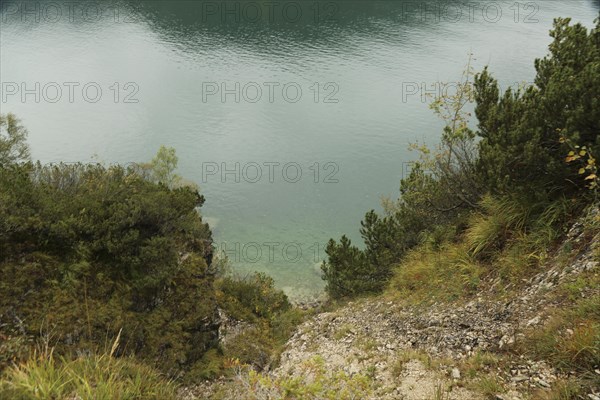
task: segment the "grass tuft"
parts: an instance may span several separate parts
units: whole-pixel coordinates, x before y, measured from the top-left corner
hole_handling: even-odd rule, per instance
[[[84,356],[69,360],[62,358],[55,358],[51,352],[35,355],[25,362],[19,365],[7,368],[0,383],[0,398],[7,399],[39,400],[52,399],[129,399],[152,400],[168,400],[176,398],[176,386],[153,369],[137,362],[130,358],[114,358],[109,354]]]
[[[515,232],[523,231],[527,223],[530,210],[519,202],[508,198],[496,198],[489,196],[485,196],[482,200],[480,204],[482,212],[475,214],[471,220],[464,239],[471,255],[480,259],[487,259],[495,252],[502,248],[504,244],[511,236]]]
[[[389,287],[389,293],[416,303],[434,299],[445,301],[451,301],[472,294],[478,287],[483,270],[463,245],[448,243],[438,249],[432,248],[426,244],[411,251],[396,268]]]

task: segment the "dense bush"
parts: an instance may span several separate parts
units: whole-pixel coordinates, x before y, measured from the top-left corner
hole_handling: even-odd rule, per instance
[[[548,57],[535,61],[537,74],[534,85],[524,90],[508,91],[501,95],[497,83],[486,69],[471,82],[471,69],[469,61],[456,94],[441,96],[433,100],[431,107],[446,123],[439,146],[435,149],[414,145],[420,156],[409,176],[402,180],[399,200],[383,202],[386,214],[382,219],[372,210],[366,216],[361,231],[365,246],[364,251],[353,245],[344,236],[339,243],[331,239],[327,247],[328,260],[323,264],[323,277],[327,282],[327,291],[334,298],[377,292],[385,287],[396,265],[416,246],[421,244],[434,245],[460,240],[465,232],[471,255],[490,262],[492,254],[506,245],[514,250],[499,262],[506,264],[528,251],[537,254],[532,248],[548,243],[540,232],[553,236],[560,214],[548,219],[548,213],[563,212],[562,217],[569,215],[573,208],[570,199],[577,199],[582,203],[597,200],[598,181],[595,155],[600,154],[600,18],[591,32],[579,24],[570,25],[568,19],[557,19],[551,34],[553,38]],[[469,128],[469,115],[466,106],[472,99],[476,103],[475,112],[479,122],[477,131]],[[550,222],[544,226],[528,226],[541,217]],[[514,230],[523,237],[512,237],[506,232]],[[535,235],[529,235],[530,228],[536,231]]]
[[[478,135],[482,138],[479,147],[479,172],[484,178],[488,189],[496,193],[518,192],[538,197],[550,196],[555,197],[579,191],[584,187],[584,180],[578,176],[579,167],[568,166],[564,161],[569,149],[564,139],[587,147],[594,155],[600,152],[600,18],[591,33],[581,24],[569,25],[570,19],[557,19],[551,34],[553,41],[549,47],[550,56],[535,61],[536,75],[534,85],[524,90],[500,92],[496,81],[486,69],[477,76],[475,84],[476,114],[479,121]]]
[[[98,385],[127,397],[156,398],[149,392],[135,394],[140,380],[129,388],[126,377],[117,376],[122,367],[129,371],[129,360],[113,361],[112,357],[136,356],[136,362],[144,361],[173,377],[184,375],[186,381],[216,377],[224,372],[224,361],[234,358],[261,368],[275,359],[283,343],[302,319],[304,314],[293,308],[283,292],[275,288],[273,279],[263,274],[240,278],[225,274],[226,261],[214,260],[211,233],[198,212],[204,201],[194,184],[187,183],[175,173],[177,158],[173,149],[162,147],[150,163],[135,164],[130,167],[74,164],[43,165],[30,163],[25,130],[13,115],[0,116],[0,275],[0,371],[7,370],[2,390],[24,398],[35,398],[31,390],[53,396],[64,382],[64,389],[77,394],[90,388],[60,381],[69,378],[81,368],[98,375]],[[223,349],[220,333],[223,312],[231,318],[251,324],[252,328],[237,336]],[[49,343],[59,357],[31,358],[31,349],[41,342]],[[82,354],[97,354],[116,335],[121,339],[108,357],[80,358]],[[132,374],[143,370],[136,368],[132,363]],[[102,398],[104,392],[93,392]]]
[[[0,169],[0,291],[0,326],[5,336],[29,336],[50,335],[59,352],[93,350],[122,329],[122,344],[117,353],[130,352],[154,361],[164,370],[173,373],[199,360],[205,351],[214,345],[217,332],[217,321],[213,274],[209,267],[212,251],[210,231],[197,212],[204,200],[196,191],[185,187],[173,190],[145,179],[132,168],[82,164],[45,166],[28,163],[7,165]]]
[[[225,311],[232,317],[236,319],[250,322],[254,322],[258,319],[263,318],[269,320],[279,313],[289,310],[291,305],[287,297],[282,291],[275,288],[274,280],[270,277],[262,273],[257,273],[243,278],[230,276],[224,276],[217,281],[217,293],[219,305]]]

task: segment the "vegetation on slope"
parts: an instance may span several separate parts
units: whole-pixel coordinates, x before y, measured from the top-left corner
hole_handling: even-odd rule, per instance
[[[10,114],[0,118],[0,276],[0,373],[6,369],[7,383],[1,390],[24,390],[26,374],[40,385],[58,385],[56,397],[61,398],[63,389],[84,396],[82,387],[70,378],[64,385],[47,381],[77,374],[79,369],[97,365],[99,369],[115,367],[115,375],[98,377],[98,385],[108,385],[121,379],[120,368],[151,379],[161,376],[191,382],[227,373],[224,367],[228,359],[257,360],[256,367],[261,368],[272,362],[278,350],[303,314],[292,308],[284,293],[275,289],[273,280],[263,275],[242,278],[233,276],[221,267],[226,261],[213,256],[211,232],[198,211],[205,201],[195,185],[186,183],[174,173],[178,161],[173,149],[162,147],[151,163],[130,165],[72,164],[41,165],[30,161],[25,129],[16,117]],[[221,344],[221,328],[223,313],[229,318],[253,324],[253,331],[233,339],[225,349]],[[52,347],[52,353],[42,358],[35,356],[34,349],[41,343]],[[103,350],[116,336],[120,339],[107,358]],[[159,372],[147,374],[143,368],[154,368]],[[38,398],[45,398],[38,389],[32,388]],[[141,398],[153,398],[148,392],[140,393]]]
[[[474,263],[484,264],[508,280],[520,278],[520,271],[510,271],[511,258],[525,260],[521,255],[530,254],[527,263],[534,263],[536,256],[562,234],[561,229],[589,204],[598,201],[598,182],[596,156],[600,151],[600,18],[591,32],[579,24],[571,25],[569,19],[557,19],[550,35],[553,39],[548,56],[535,62],[537,74],[534,85],[524,89],[508,90],[501,96],[497,83],[488,70],[474,75],[469,61],[457,92],[434,98],[431,107],[446,123],[439,146],[434,149],[415,145],[419,158],[408,177],[400,181],[400,199],[384,201],[385,215],[379,216],[372,209],[361,223],[365,249],[361,251],[344,236],[338,243],[331,239],[327,247],[328,260],[322,266],[328,293],[335,299],[383,291],[392,277],[406,272],[396,272],[406,259],[445,246],[454,262],[440,259],[441,263],[461,265],[475,275],[480,274]],[[470,129],[467,105],[474,102],[478,122],[477,130]],[[510,248],[502,260],[497,257],[500,252]],[[516,269],[526,269],[523,264]]]
[[[419,158],[409,176],[401,181],[399,200],[384,200],[384,217],[369,211],[361,225],[366,249],[360,250],[344,236],[339,242],[331,240],[327,248],[328,259],[322,267],[329,295],[336,300],[383,292],[397,301],[412,304],[464,301],[492,285],[497,296],[511,296],[552,259],[567,262],[575,251],[558,245],[565,239],[565,229],[582,215],[598,206],[598,176],[596,156],[600,153],[600,18],[591,32],[579,24],[571,25],[569,19],[557,19],[551,32],[550,55],[535,62],[537,75],[533,86],[501,93],[488,68],[474,75],[469,62],[457,93],[434,98],[431,107],[446,123],[440,145],[434,149],[415,145]],[[573,375],[553,392],[538,398],[574,399],[599,386],[600,348],[600,306],[597,288],[597,272],[582,276],[577,288],[587,295],[560,301],[554,317],[546,326],[526,333],[526,344],[517,355],[548,361],[558,370]],[[600,228],[598,213],[585,223],[588,244]],[[473,100],[478,124],[476,129],[470,129],[467,106]]]

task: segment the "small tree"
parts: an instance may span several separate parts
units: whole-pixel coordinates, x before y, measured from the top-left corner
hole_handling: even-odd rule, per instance
[[[441,92],[439,96],[435,97],[430,107],[445,123],[440,144],[432,159],[430,169],[438,184],[438,192],[444,197],[454,199],[454,204],[450,205],[446,204],[441,205],[443,213],[449,207],[461,207],[474,208],[481,195],[482,189],[476,174],[477,150],[475,140],[475,133],[469,127],[471,113],[467,107],[474,102],[474,86],[473,82],[474,72],[472,66],[472,54],[470,54],[462,75],[461,80],[457,85],[455,93]],[[440,206],[432,205],[439,210]]]
[[[447,225],[453,222],[462,210],[474,207],[482,191],[476,177],[476,146],[473,132],[468,126],[470,114],[467,107],[473,100],[471,56],[455,93],[445,91],[450,85],[445,83],[443,92],[432,100],[431,109],[446,123],[440,144],[434,151],[425,146],[411,146],[419,152],[419,161],[415,163],[409,176],[401,180],[399,200],[382,199],[386,215],[379,217],[373,209],[365,215],[360,231],[366,246],[365,251],[353,246],[348,238],[343,236],[339,243],[331,239],[326,249],[328,260],[322,265],[323,279],[327,281],[326,289],[331,297],[337,298],[381,291],[390,279],[394,267],[409,250],[419,243],[424,233],[434,230],[439,225]]]
[[[181,182],[182,178],[174,172],[177,168],[178,162],[178,158],[176,154],[176,149],[162,145],[161,146],[156,155],[149,164],[152,180],[158,183],[162,183],[171,188],[178,186]]]
[[[322,278],[327,282],[326,287],[327,293],[333,298],[338,298],[355,296],[362,293],[375,292],[383,287],[383,281],[378,282],[373,280],[372,273],[374,269],[372,264],[367,259],[365,253],[352,244],[350,240],[346,236],[342,236],[338,245],[332,238],[328,243],[326,250],[328,257],[328,261],[323,263],[321,268],[323,273]]]
[[[154,183],[162,183],[170,189],[175,189],[185,187],[189,188],[194,191],[199,192],[200,188],[196,183],[183,178],[179,175],[175,173],[178,165],[178,159],[175,149],[161,145],[155,157],[149,162],[145,163],[135,164],[135,171],[146,179]]]
[[[29,147],[26,141],[28,133],[26,129],[20,124],[20,120],[16,118],[14,114],[9,113],[5,115],[0,114],[0,166],[30,161],[30,152]]]

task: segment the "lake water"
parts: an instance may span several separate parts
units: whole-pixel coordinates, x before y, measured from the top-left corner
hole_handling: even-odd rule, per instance
[[[428,108],[425,93],[436,94],[436,82],[456,82],[471,52],[477,71],[487,64],[504,87],[534,78],[533,59],[546,54],[553,17],[568,16],[591,27],[600,7],[599,0],[490,1],[286,1],[143,1],[107,2],[1,1],[0,50],[1,112],[17,113],[29,131],[33,157],[43,162],[68,161],[136,162],[150,160],[162,143],[178,150],[180,175],[199,184],[207,200],[202,212],[213,227],[217,246],[226,252],[236,270],[244,274],[256,270],[271,274],[279,286],[296,296],[318,293],[323,287],[318,268],[327,239],[345,234],[360,243],[359,222],[369,208],[379,209],[381,195],[397,195],[401,175],[415,155],[406,149],[411,142],[435,143],[442,125]]]

